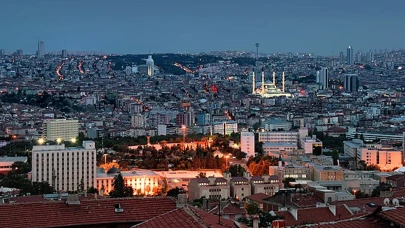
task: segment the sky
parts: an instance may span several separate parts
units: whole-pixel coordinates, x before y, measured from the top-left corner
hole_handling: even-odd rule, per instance
[[[130,54],[179,52],[188,53],[229,50],[248,51],[255,51],[255,43],[260,43],[260,53],[301,52],[309,52],[320,55],[338,55],[340,51],[346,52],[346,48],[351,45],[356,53],[359,49],[366,52],[372,49],[399,49],[404,47],[405,33],[403,26],[405,22],[405,0],[227,0],[95,0],[5,0],[0,3],[0,49],[4,49],[8,52],[13,52],[17,49],[23,49],[24,53],[35,53],[39,37],[44,41],[46,51],[58,51],[65,49],[72,51],[99,51],[107,53]]]

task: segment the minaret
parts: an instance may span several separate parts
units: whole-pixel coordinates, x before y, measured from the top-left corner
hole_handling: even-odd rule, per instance
[[[256,86],[255,72],[253,68],[252,82],[252,94],[255,94]]]
[[[261,89],[261,93],[264,94],[265,92],[265,82],[264,69],[262,69],[262,80]]]
[[[285,74],[283,70],[282,77],[282,91],[284,94],[285,90]]]
[[[276,84],[276,75],[274,71],[273,73],[273,81],[274,87]]]

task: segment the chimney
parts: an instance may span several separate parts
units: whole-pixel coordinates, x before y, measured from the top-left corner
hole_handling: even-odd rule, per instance
[[[253,228],[259,228],[259,216],[258,215],[254,215],[253,218]]]
[[[329,209],[334,216],[336,216],[336,205],[329,205]]]
[[[295,220],[298,220],[298,210],[296,209],[290,209],[290,213],[291,213]]]

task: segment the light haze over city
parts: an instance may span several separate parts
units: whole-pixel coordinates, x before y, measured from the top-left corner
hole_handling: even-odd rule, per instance
[[[159,0],[151,1],[108,1],[104,0],[94,1],[56,1],[46,0],[32,1],[2,1],[2,12],[0,16],[0,26],[2,33],[0,44],[10,52],[20,48],[26,53],[35,53],[38,39],[46,41],[46,51],[56,51],[61,49],[91,51],[98,51],[123,54],[128,53],[136,54],[143,53],[186,52],[190,53],[217,50],[231,50],[254,51],[253,43],[260,42],[262,53],[289,52],[309,52],[321,55],[336,55],[351,45],[357,50],[367,51],[371,49],[397,49],[402,48],[405,33],[400,29],[405,18],[402,10],[405,6],[405,2],[400,0],[386,1],[373,0],[369,1],[323,1],[319,0],[309,1],[248,1],[236,0],[212,1]]]

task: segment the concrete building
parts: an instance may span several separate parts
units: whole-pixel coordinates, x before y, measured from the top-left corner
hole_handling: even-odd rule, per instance
[[[357,74],[346,74],[344,80],[344,89],[348,92],[357,92],[359,88],[359,79]]]
[[[44,56],[45,52],[45,46],[44,41],[38,41],[38,45],[37,56],[39,58]]]
[[[83,141],[83,147],[65,147],[65,145],[54,145],[34,146],[32,150],[32,182],[48,182],[57,191],[76,191],[80,190],[80,185],[82,181],[84,185],[83,189],[96,186],[96,154],[95,143],[92,141]]]
[[[344,179],[343,171],[340,169],[336,167],[329,166],[323,167],[325,166],[315,166],[313,172],[314,177],[313,180],[316,181],[340,181]]]
[[[63,140],[64,141],[69,141],[73,139],[74,138],[78,137],[79,131],[78,132],[79,124],[78,120],[55,119],[49,119],[51,120],[45,120],[43,121],[42,130],[42,136],[45,140],[49,141],[53,141],[59,139]]]
[[[357,152],[357,161],[365,161],[367,165],[376,165],[383,171],[389,171],[395,168],[403,166],[402,165],[402,151],[396,150],[390,147],[386,147],[381,145],[376,145],[376,147],[372,148],[363,147],[358,149]]]
[[[270,131],[266,132],[259,132],[259,142],[268,143],[292,143],[297,144],[298,142],[298,132],[290,131],[279,131],[271,132],[273,131]]]
[[[277,131],[282,130],[286,131],[291,130],[292,126],[292,122],[283,120],[284,119],[270,119],[265,121],[261,128],[265,131]]]
[[[319,72],[317,79],[317,83],[321,84],[323,89],[327,89],[328,87],[329,77],[328,72],[328,68],[324,67],[322,67]]]
[[[207,178],[197,178],[190,180],[188,187],[189,195],[189,200],[192,201],[196,199],[201,199],[199,198],[204,197],[210,199],[226,199],[230,197],[230,187],[227,182],[228,181],[224,178],[220,178],[211,177]]]
[[[156,133],[160,136],[161,135],[167,135],[167,125],[158,125],[158,133]]]
[[[136,114],[131,116],[131,127],[136,128],[145,128],[146,126],[146,117],[142,114]]]
[[[347,49],[346,62],[347,65],[353,65],[354,63],[353,49],[350,45]]]
[[[305,151],[305,153],[310,154],[321,154],[322,152],[323,143],[318,139],[316,139],[316,137],[309,138],[311,137],[308,137],[301,139],[301,145],[302,147]]]
[[[263,143],[262,148],[263,146],[263,151],[270,156],[274,156],[275,154],[279,154],[280,152],[284,152],[288,154],[290,154],[297,150],[298,148],[297,144],[295,143]]]
[[[272,175],[279,176],[280,180],[287,178],[293,178],[297,180],[311,180],[312,178],[312,171],[309,167],[291,164],[283,166],[280,165],[278,166],[270,166],[269,169],[269,175],[272,176]]]
[[[231,197],[235,199],[241,200],[245,198],[247,196],[251,195],[251,186],[248,178],[244,177],[233,177],[230,179],[230,183]]]
[[[215,134],[228,135],[232,133],[237,133],[238,131],[238,123],[235,121],[228,120],[221,122],[217,122],[213,123],[213,133]]]
[[[243,131],[241,133],[241,151],[246,153],[247,154],[247,158],[251,156],[255,157],[255,136],[253,132]]]
[[[124,182],[127,186],[131,186],[134,191],[134,195],[153,195],[159,185],[159,176],[155,172],[148,170],[124,171],[120,172],[118,168],[113,167],[106,172],[102,171],[96,173],[96,188],[99,190],[104,189],[104,194],[109,194],[113,189],[113,181],[115,176],[119,173],[123,176]]]
[[[251,191],[252,194],[263,193],[269,196],[272,196],[279,191],[280,185],[279,177],[275,175],[270,175],[272,176],[266,175],[262,175],[264,176],[255,176],[251,177],[250,182],[252,190]]]

